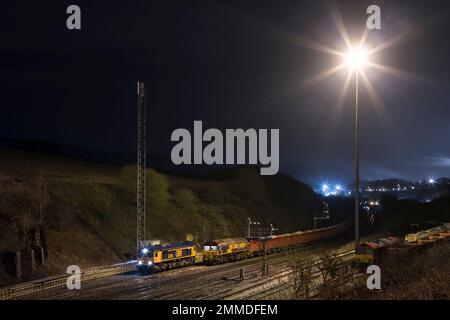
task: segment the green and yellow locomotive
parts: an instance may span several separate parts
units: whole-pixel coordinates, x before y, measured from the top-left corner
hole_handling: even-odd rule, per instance
[[[151,243],[142,245],[138,252],[137,263],[136,267],[139,273],[149,273],[168,270],[181,267],[195,264],[196,254],[197,254],[195,244],[192,242],[181,242],[183,243],[178,243],[163,245]]]

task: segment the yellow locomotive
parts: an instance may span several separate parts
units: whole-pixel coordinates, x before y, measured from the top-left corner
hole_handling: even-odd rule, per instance
[[[136,268],[141,273],[149,273],[167,270],[180,267],[191,265],[195,264],[196,254],[197,254],[195,244],[192,242],[184,242],[165,245],[156,244],[144,245],[139,249]]]
[[[229,238],[227,239],[222,239],[218,240],[210,241],[204,244],[203,249],[203,260],[206,265],[216,264],[248,258],[250,255],[249,247],[249,243],[246,239],[242,238]]]

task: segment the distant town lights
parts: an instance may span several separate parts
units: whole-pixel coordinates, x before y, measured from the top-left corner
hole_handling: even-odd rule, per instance
[[[321,187],[320,188],[321,194],[326,197],[331,196],[336,196],[341,194],[344,193],[346,188],[344,187],[340,184],[336,184],[332,186],[328,183],[322,183]]]
[[[433,177],[429,177],[427,178],[423,178],[416,182],[410,182],[406,181],[398,183],[392,184],[392,181],[387,180],[383,182],[384,181],[378,180],[375,184],[375,181],[368,181],[366,185],[360,188],[362,192],[370,194],[375,193],[393,193],[399,195],[403,193],[402,197],[413,197],[416,191],[426,187],[435,186],[442,184],[441,180]],[[323,180],[314,191],[325,197],[340,196],[348,197],[354,194],[352,185],[342,184],[344,183],[328,180]],[[450,179],[442,181],[447,181],[447,184],[450,184]]]

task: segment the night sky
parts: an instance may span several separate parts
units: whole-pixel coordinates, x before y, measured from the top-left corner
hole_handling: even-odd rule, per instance
[[[343,70],[320,82],[308,85],[308,80],[339,63],[339,58],[304,46],[306,39],[343,51],[345,46],[333,19],[332,7],[338,8],[351,39],[360,40],[368,16],[365,12],[368,5],[377,4],[381,7],[382,30],[370,31],[367,46],[376,46],[402,34],[398,42],[373,56],[377,63],[405,71],[397,76],[371,69],[366,72],[383,103],[382,108],[375,107],[365,89],[361,88],[361,176],[368,179],[397,177],[411,179],[450,175],[450,1],[445,1],[287,1],[116,1],[57,1],[2,4],[0,23],[0,106],[0,138],[17,139],[38,139],[91,149],[134,153],[136,146],[136,80],[145,80],[149,93],[149,155],[168,155],[174,143],[170,141],[171,132],[179,127],[192,130],[193,120],[202,120],[204,128],[280,128],[280,170],[315,186],[322,181],[350,182],[353,176],[353,152],[354,92],[352,83],[341,108],[335,105],[348,72]],[[66,27],[66,7],[71,4],[80,5],[82,13],[82,30],[70,32]]]

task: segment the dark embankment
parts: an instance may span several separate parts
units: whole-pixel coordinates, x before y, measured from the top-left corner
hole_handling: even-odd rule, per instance
[[[136,200],[136,166],[116,166],[86,162],[26,151],[15,151],[0,148],[0,250],[2,257],[0,268],[1,286],[14,281],[6,274],[8,253],[28,248],[37,243],[44,247],[48,255],[48,263],[31,275],[24,273],[22,280],[63,272],[68,265],[75,264],[84,267],[123,261],[132,258],[135,248]],[[309,187],[285,175],[261,176],[257,167],[241,167],[226,170],[199,178],[164,174],[153,170],[148,170],[147,205],[147,237],[174,241],[190,239],[199,244],[208,239],[244,235],[247,217],[260,221],[262,226],[268,226],[271,222],[281,233],[311,228],[313,215],[322,211],[322,201]],[[336,215],[324,224],[334,223],[341,218]]]

